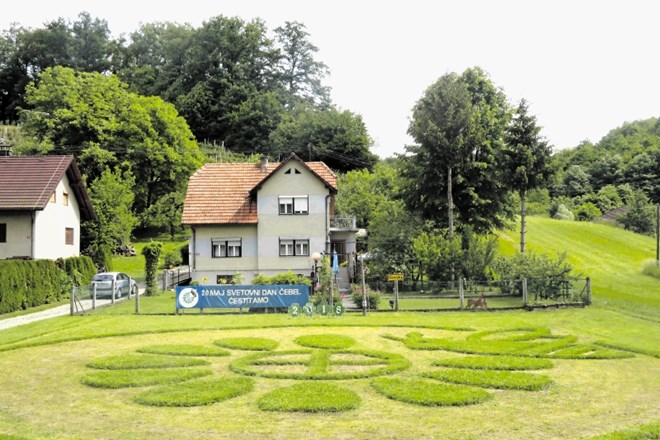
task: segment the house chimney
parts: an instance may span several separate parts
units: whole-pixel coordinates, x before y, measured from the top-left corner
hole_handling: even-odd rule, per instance
[[[260,163],[260,167],[262,172],[268,172],[268,156],[265,155],[261,157]]]

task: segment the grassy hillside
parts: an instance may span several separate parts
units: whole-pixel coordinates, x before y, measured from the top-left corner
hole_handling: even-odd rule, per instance
[[[655,257],[655,239],[606,225],[583,222],[568,222],[544,218],[530,217],[528,221],[527,246],[528,251],[553,255],[565,251],[576,275],[592,278],[594,307],[600,307],[650,319],[656,322],[660,322],[660,281],[642,273],[644,264]],[[501,253],[511,255],[519,249],[520,232],[518,227],[515,231],[501,231],[499,240]]]

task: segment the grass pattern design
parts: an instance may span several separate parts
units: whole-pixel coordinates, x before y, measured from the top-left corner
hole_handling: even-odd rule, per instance
[[[273,351],[279,344],[277,341],[265,338],[243,337],[237,337],[235,338],[225,338],[214,341],[214,344],[224,348],[251,351]]]
[[[87,364],[88,368],[111,370],[140,369],[167,368],[175,368],[211,365],[208,361],[202,359],[190,358],[183,358],[161,355],[137,354],[126,354],[101,358]]]
[[[282,379],[311,380],[332,380],[355,379],[391,374],[407,369],[410,365],[409,361],[401,355],[377,351],[357,350],[305,350],[295,350],[282,352],[264,353],[258,353],[238,359],[230,364],[230,369],[234,372],[243,375]],[[302,370],[274,370],[271,366],[284,366],[300,366]],[[342,367],[350,367],[346,372]]]
[[[412,378],[408,379],[398,378],[383,377],[374,379],[371,382],[372,387],[378,392],[390,399],[423,406],[455,406],[470,405],[480,403],[492,398],[492,394],[481,389],[465,386],[441,383],[420,379]]]
[[[404,339],[384,334],[386,338],[400,341],[409,348],[415,350],[442,350],[468,354],[496,355],[558,359],[621,359],[635,356],[630,353],[603,347],[595,344],[578,344],[576,336],[553,336],[548,329],[542,328],[538,329],[509,329],[481,332],[470,335],[465,340],[434,338],[425,338],[423,334],[418,332],[408,333]]]
[[[137,395],[134,399],[135,402],[143,405],[154,406],[181,407],[203,406],[208,405],[242,395],[252,391],[253,387],[253,379],[245,377],[212,377],[193,380],[180,384],[158,387]]]
[[[547,387],[553,382],[548,376],[521,372],[486,370],[456,369],[444,369],[442,370],[424,373],[424,376],[430,378],[452,383],[475,386],[486,388],[532,391],[537,391]]]
[[[306,335],[295,338],[296,343],[302,346],[311,348],[328,349],[346,349],[356,344],[356,341],[352,338],[347,336],[334,334],[318,334],[316,335]]]
[[[456,368],[462,368],[484,370],[505,370],[509,371],[522,370],[535,370],[552,368],[554,365],[549,359],[522,357],[498,356],[466,356],[468,357],[451,358],[447,359],[437,360],[432,363],[433,366],[442,366]]]
[[[292,386],[276,389],[262,396],[257,400],[257,404],[260,409],[267,411],[296,412],[306,412],[310,413],[323,412],[336,412],[345,411],[357,408],[361,402],[360,397],[351,390],[331,384],[320,382],[312,382],[310,383],[300,383]]]
[[[186,368],[184,369],[148,369],[126,370],[118,370],[96,371],[85,374],[81,379],[82,383],[92,387],[112,389],[131,387],[139,387],[170,384],[183,382],[192,379],[210,375],[213,373],[211,369],[205,368]]]
[[[180,356],[230,356],[230,351],[218,347],[198,345],[174,344],[164,344],[162,345],[155,345],[143,347],[137,350],[137,352],[142,353]]]

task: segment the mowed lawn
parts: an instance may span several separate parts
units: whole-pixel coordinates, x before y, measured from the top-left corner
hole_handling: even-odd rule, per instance
[[[553,256],[566,252],[568,260],[574,267],[574,275],[592,278],[594,307],[601,307],[651,319],[656,322],[660,322],[660,279],[641,274],[644,265],[656,259],[656,241],[654,237],[644,236],[607,225],[587,222],[570,222],[529,216],[527,224],[527,248],[529,252],[543,253]],[[520,237],[519,228],[514,231],[504,231],[499,234],[500,253],[511,255],[518,250]]]
[[[141,299],[141,310],[163,315],[134,315],[134,303],[125,302],[92,315],[58,318],[0,331],[0,439],[274,439],[583,439],[625,430],[646,431],[645,436],[612,438],[657,438],[660,434],[660,327],[658,300],[660,281],[640,274],[644,260],[654,255],[653,240],[601,225],[569,223],[530,218],[529,249],[550,252],[567,249],[571,262],[594,281],[594,305],[587,308],[529,312],[519,311],[411,313],[355,313],[340,317],[291,317],[279,314],[166,315],[174,310],[173,294]],[[547,364],[522,371],[497,371],[495,364],[527,365],[531,360]],[[518,242],[515,231],[501,235],[502,252],[513,252]],[[485,370],[446,367],[450,364],[481,364]],[[529,339],[556,347],[541,352]]]

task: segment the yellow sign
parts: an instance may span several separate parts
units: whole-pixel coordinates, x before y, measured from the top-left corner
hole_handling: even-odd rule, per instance
[[[388,277],[388,282],[395,281],[402,281],[404,280],[404,276],[402,273],[398,273],[396,274],[389,274]]]

